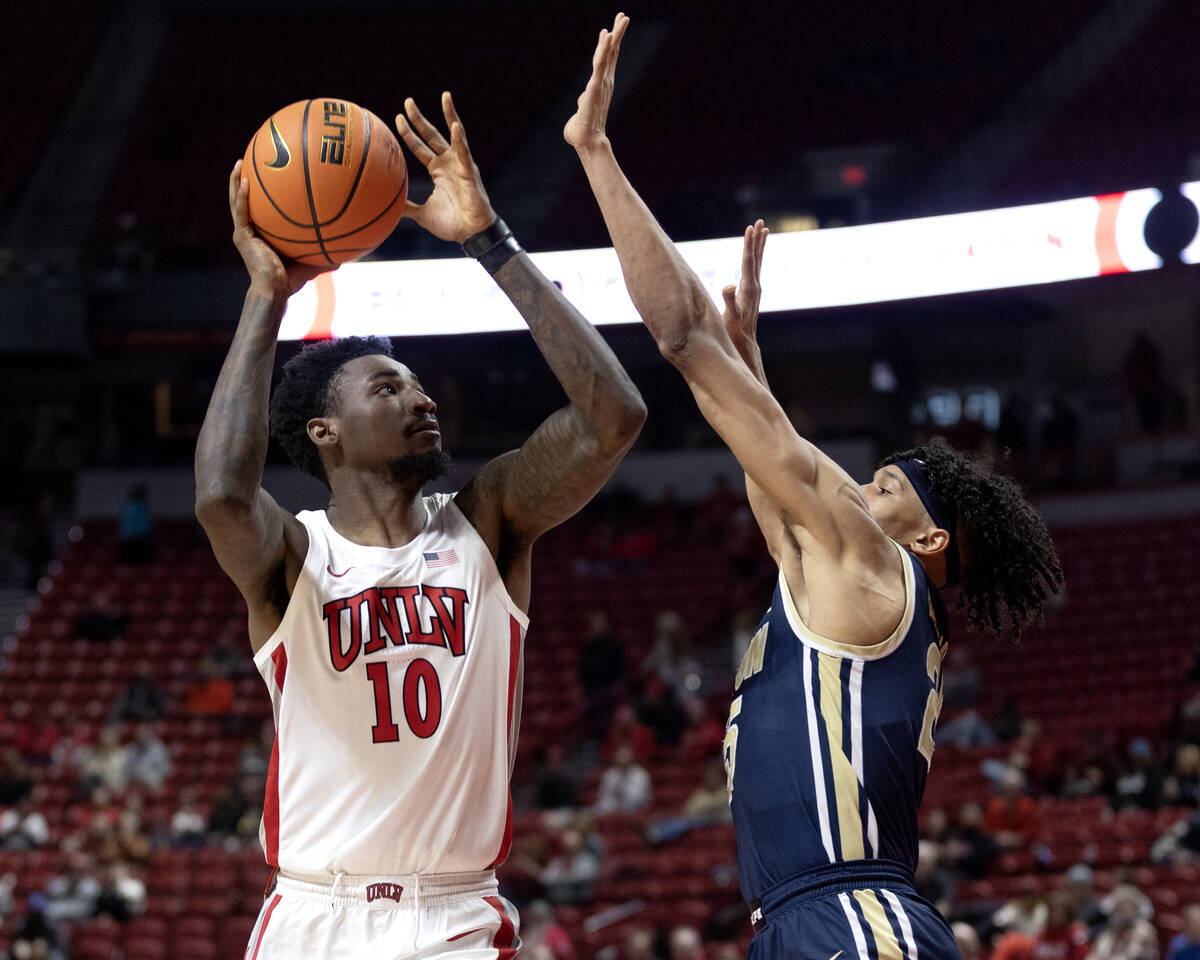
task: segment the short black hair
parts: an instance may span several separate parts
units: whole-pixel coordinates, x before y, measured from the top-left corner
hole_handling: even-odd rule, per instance
[[[1064,577],[1051,539],[1045,525],[1016,482],[996,472],[984,461],[959,453],[939,437],[917,448],[892,454],[881,462],[881,467],[903,460],[922,460],[929,482],[938,497],[956,511],[954,536],[961,554],[961,590],[956,606],[965,609],[970,628],[1017,637],[1027,625],[1040,620],[1050,593],[1057,593]]]
[[[330,387],[342,367],[349,361],[365,356],[381,354],[392,358],[393,352],[390,340],[376,336],[361,337],[353,336],[321,341],[307,345],[284,365],[282,378],[276,387],[270,402],[270,433],[280,444],[294,465],[328,485],[328,480],[316,446],[307,434],[307,423],[312,419],[335,414]]]

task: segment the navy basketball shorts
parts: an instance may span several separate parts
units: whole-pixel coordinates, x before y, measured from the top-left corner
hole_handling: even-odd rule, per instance
[[[852,865],[840,864],[808,871],[767,891],[761,900],[750,903],[755,933],[746,960],[959,960],[960,955],[948,924],[931,904],[917,896],[903,867],[878,861],[868,867],[861,861]]]

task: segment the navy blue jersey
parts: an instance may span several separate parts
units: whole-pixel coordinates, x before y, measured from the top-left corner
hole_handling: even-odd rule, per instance
[[[875,646],[850,646],[816,635],[801,622],[781,571],[773,601],[751,642],[737,673],[724,750],[736,836],[742,892],[747,900],[758,900],[766,891],[801,872],[830,864],[883,858],[915,869],[918,843],[917,815],[933,750],[933,731],[941,705],[941,665],[947,646],[935,611],[941,607],[921,565],[900,546],[906,589],[905,613],[893,634]]]

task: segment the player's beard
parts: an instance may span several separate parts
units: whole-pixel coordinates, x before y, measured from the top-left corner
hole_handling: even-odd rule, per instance
[[[407,483],[415,479],[419,480],[422,486],[448,473],[453,465],[452,457],[443,450],[432,450],[424,452],[408,454],[390,463],[393,478],[399,483]]]

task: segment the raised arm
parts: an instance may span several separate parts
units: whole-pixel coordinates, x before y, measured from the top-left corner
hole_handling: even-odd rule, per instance
[[[611,32],[603,30],[597,46],[592,76],[564,133],[577,151],[616,248],[630,296],[665,357],[683,373],[705,417],[731,449],[747,473],[783,517],[786,533],[798,542],[807,562],[814,555],[843,566],[865,565],[869,572],[889,564],[899,573],[894,550],[872,518],[859,488],[837,464],[797,434],[771,393],[740,356],[703,284],[687,265],[626,178],[616,160],[605,129],[620,42],[629,19],[619,14]]]
[[[520,448],[494,459],[460,493],[456,501],[497,553],[528,545],[539,535],[577,512],[604,484],[635,439],[645,418],[645,407],[637,389],[600,335],[506,234],[489,201],[449,92],[441,99],[450,141],[424,117],[411,98],[405,103],[407,116],[397,116],[397,127],[405,143],[432,176],[435,190],[423,204],[409,203],[404,214],[437,236],[446,240],[497,247],[480,260],[528,324],[536,344],[567,395],[568,405],[552,414]]]
[[[252,230],[247,211],[247,182],[241,178],[241,160],[234,165],[229,182],[229,202],[234,225],[233,239],[250,275],[250,284],[236,332],[218,378],[200,431],[195,455],[196,515],[208,536],[217,560],[248,601],[252,645],[257,649],[277,627],[308,545],[303,526],[260,486],[268,442],[268,401],[278,331],[288,297],[321,269],[284,261]]]
[[[745,230],[740,278],[736,285],[728,285],[723,290],[724,309],[722,319],[726,330],[737,352],[760,384],[769,390],[757,337],[757,323],[761,293],[761,266],[768,230],[761,219]],[[781,561],[785,528],[779,509],[747,473],[745,483],[749,503],[773,559],[778,565]]]

